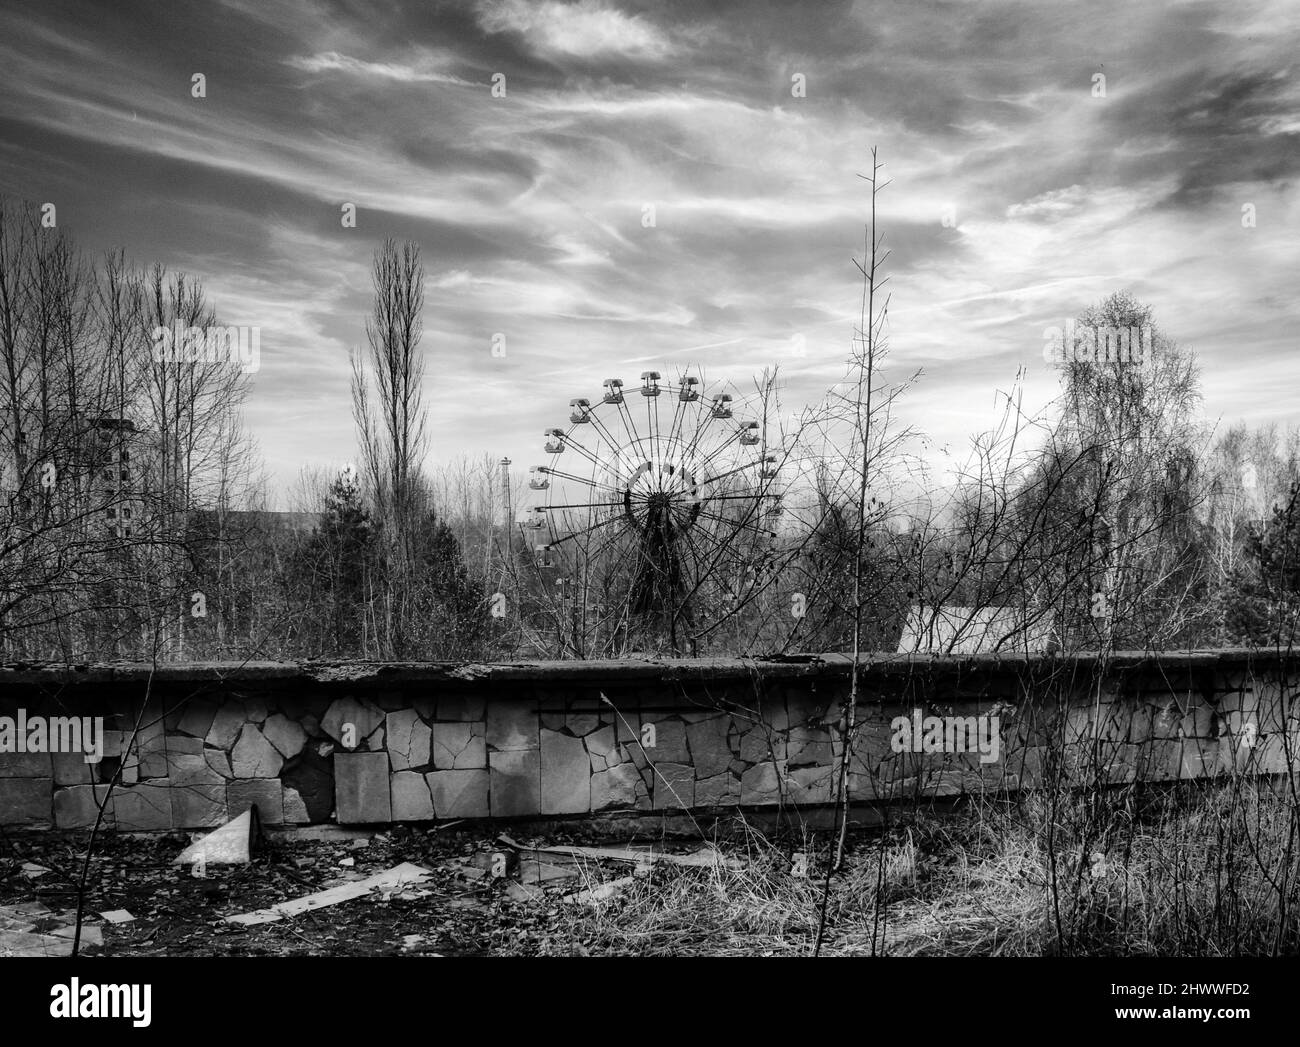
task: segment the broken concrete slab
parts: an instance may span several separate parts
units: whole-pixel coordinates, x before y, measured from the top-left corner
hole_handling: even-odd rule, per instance
[[[563,897],[562,901],[572,904],[597,904],[611,899],[636,882],[637,876],[625,876],[594,886],[586,888]]]
[[[28,930],[0,930],[0,957],[71,956],[75,931],[71,926],[52,933],[41,933]],[[102,931],[100,926],[83,924],[81,936],[81,949],[102,947]]]
[[[540,901],[546,897],[546,892],[540,887],[534,885],[522,884],[512,880],[506,883],[505,896],[509,901],[522,904]]]
[[[365,896],[373,891],[386,889],[395,890],[419,883],[431,875],[431,870],[411,863],[403,863],[395,867],[357,881],[351,882],[254,912],[227,917],[225,921],[245,926],[255,926],[298,915]]]
[[[174,860],[174,864],[189,865],[201,861],[205,864],[214,865],[248,864],[260,833],[259,821],[255,808],[250,808],[213,832],[189,845]]]
[[[704,868],[720,865],[736,869],[743,868],[743,863],[737,859],[724,857],[720,851],[711,844],[706,844],[695,851],[684,854],[669,853],[656,844],[634,845],[623,847],[594,847],[561,845],[537,847],[526,847],[504,834],[500,834],[497,840],[522,853],[562,855],[600,860],[611,860],[631,863],[639,865],[661,862],[688,867],[700,867]]]

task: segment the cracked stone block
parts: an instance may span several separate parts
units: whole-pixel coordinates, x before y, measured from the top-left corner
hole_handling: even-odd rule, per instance
[[[168,780],[173,787],[184,787],[196,785],[217,786],[224,786],[226,778],[213,769],[203,754],[179,754],[169,754],[169,771]]]
[[[250,723],[244,725],[231,755],[231,766],[234,776],[238,778],[273,778],[278,776],[285,760],[265,737],[257,726]]]
[[[218,709],[215,702],[202,699],[191,699],[185,703],[175,729],[181,733],[201,739],[206,738],[212,728]]]
[[[438,769],[485,769],[487,765],[485,726],[479,723],[438,723],[433,730],[432,759],[434,767]]]
[[[233,774],[228,755],[222,750],[209,748],[205,748],[203,752],[204,757],[210,767],[224,778],[232,778]]]
[[[211,726],[204,736],[205,745],[228,751],[236,742],[244,725],[249,721],[243,702],[236,700],[230,700],[217,707]]]
[[[656,762],[653,789],[654,809],[689,809],[695,805],[695,783],[694,768],[685,764]]]
[[[786,750],[785,737],[773,730],[769,731],[763,724],[754,724],[740,738],[739,757],[747,763],[757,763],[784,758]]]
[[[178,754],[200,754],[204,747],[203,739],[177,734],[169,734],[165,738],[166,750],[169,755]]]
[[[687,747],[686,725],[679,720],[673,719],[666,719],[654,723],[654,746],[644,745],[648,756],[653,762],[684,763],[690,762],[690,756]]]
[[[344,725],[353,724],[354,736],[350,739],[353,747],[359,747],[364,739],[370,738],[384,723],[385,714],[369,701],[358,701],[350,696],[333,701],[321,721],[321,727],[327,735],[340,744],[344,744]]]
[[[593,775],[590,784],[592,810],[597,811],[612,808],[635,806],[637,801],[637,787],[644,789],[639,772],[631,762],[625,762]]]
[[[407,770],[400,770],[390,774],[390,784],[392,817],[393,821],[426,821],[435,819],[435,810],[429,784],[423,773]]]
[[[504,701],[487,706],[486,735],[487,743],[493,748],[501,751],[536,749],[539,745],[539,733],[538,714],[533,704],[514,701]]]
[[[623,759],[616,740],[616,732],[613,725],[606,725],[584,737],[584,743],[593,760],[593,767],[597,758],[601,759],[605,765],[599,769],[622,763]]]
[[[140,784],[124,788],[120,786],[113,791],[112,802],[115,822],[118,830],[137,831],[149,831],[168,830],[173,827],[172,791],[168,786],[155,784]]]
[[[741,793],[740,781],[727,769],[714,776],[696,780],[694,802],[696,806],[718,806],[739,804]]]
[[[729,744],[730,718],[724,715],[718,715],[687,724],[686,729],[692,764],[696,770],[697,777],[702,779],[714,777],[729,768],[733,755]]]
[[[813,729],[797,725],[789,730],[786,741],[786,757],[788,766],[828,766],[833,758],[831,737],[829,731],[822,729]]]
[[[770,760],[751,766],[741,777],[741,803],[748,805],[770,804],[778,801],[780,792],[777,769]]]
[[[819,767],[807,766],[789,769],[787,779],[788,801],[798,804],[826,804],[831,802],[834,789],[834,777],[832,768],[828,765]]]
[[[401,771],[430,764],[431,730],[413,709],[404,709],[388,714],[386,719],[387,749],[392,769]]]
[[[311,823],[312,819],[301,795],[296,788],[288,786],[283,787],[282,805],[284,821],[289,824],[298,825]]]
[[[0,825],[22,825],[49,826],[52,821],[52,794],[54,786],[52,777],[30,778],[0,777]]]
[[[543,729],[541,736],[541,814],[583,813],[590,810],[590,790],[591,768],[586,748],[581,739]]]
[[[52,777],[53,773],[52,759],[50,753],[8,752],[0,752],[0,778],[23,778]]]
[[[99,816],[98,805],[103,804],[108,795],[108,785],[78,785],[59,789],[54,794],[54,817],[57,828],[67,830],[92,828]],[[111,801],[101,822],[101,827],[111,828],[115,825]]]
[[[280,712],[268,717],[262,727],[262,733],[275,749],[286,759],[296,756],[303,748],[307,740],[307,732],[298,724]]]
[[[481,769],[440,770],[429,773],[427,777],[438,817],[444,819],[488,817],[489,813],[489,770]]]
[[[226,803],[226,787],[224,783],[217,785],[202,785],[178,786],[170,788],[173,826],[179,828],[217,827],[229,819]]]
[[[231,781],[226,785],[226,802],[231,817],[236,817],[251,807],[256,807],[262,823],[268,825],[280,825],[285,821],[282,783],[277,779],[248,779]]]
[[[333,757],[334,763],[335,800],[338,823],[343,824],[379,823],[391,821],[391,808],[388,757],[384,752],[336,752]]]
[[[536,749],[516,749],[489,752],[491,816],[496,817],[535,815],[540,812],[540,752]]]

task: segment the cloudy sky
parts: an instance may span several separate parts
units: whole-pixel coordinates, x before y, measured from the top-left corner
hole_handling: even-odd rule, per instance
[[[57,204],[59,224],[93,252],[112,247],[201,276],[224,322],[262,327],[262,358],[247,413],[273,476],[287,483],[303,464],[336,465],[353,457],[347,353],[362,341],[373,250],[386,236],[419,241],[426,266],[427,399],[435,462],[467,452],[541,462],[542,429],[563,422],[571,396],[598,395],[602,378],[700,364],[708,376],[743,384],[766,366],[781,365],[790,406],[815,398],[841,375],[857,310],[869,150],[876,145],[892,183],[880,199],[880,225],[889,247],[891,374],[924,373],[899,412],[960,457],[971,435],[996,420],[995,395],[1026,367],[1029,400],[1047,401],[1057,379],[1042,357],[1043,330],[1122,287],[1153,306],[1159,326],[1200,358],[1208,419],[1299,422],[1300,132],[1300,6],[1276,3],[995,2],[639,3],[496,0],[460,3],[275,0],[85,4],[52,1],[0,10],[0,190]],[[345,202],[357,205],[356,229],[341,224]],[[206,98],[191,97],[193,74],[206,76]]]

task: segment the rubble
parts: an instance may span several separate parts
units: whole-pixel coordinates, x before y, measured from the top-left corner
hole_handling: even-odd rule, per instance
[[[422,881],[432,873],[429,869],[410,863],[403,863],[395,867],[357,881],[351,882],[254,912],[227,917],[226,922],[249,926],[267,923],[363,897],[379,887],[399,888]]]
[[[175,860],[175,864],[192,865],[199,863],[210,865],[246,864],[251,861],[251,852],[260,836],[260,821],[256,807],[251,807],[245,812],[183,850]]]
[[[0,957],[71,956],[76,933],[74,913],[54,913],[38,900],[16,904],[0,906]],[[103,946],[102,931],[98,925],[89,925],[83,922],[81,933],[81,948]]]

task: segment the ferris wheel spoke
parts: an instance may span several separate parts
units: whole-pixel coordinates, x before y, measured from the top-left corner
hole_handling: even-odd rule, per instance
[[[597,418],[594,409],[589,414],[592,423],[597,432],[606,442],[613,453],[617,456],[620,446],[618,441],[605,424],[604,422]],[[607,464],[603,467],[608,468]]]
[[[621,489],[612,485],[604,483],[577,475],[557,470],[549,470],[546,475],[558,477],[591,487],[604,489],[620,495],[623,493]]]
[[[611,517],[610,519],[598,522],[581,530],[571,532],[560,538],[548,544],[548,549],[553,549],[567,542],[575,540],[583,536],[594,532],[600,528],[621,522],[619,517]]]
[[[632,441],[636,446],[638,454],[643,457],[647,457],[643,446],[641,436],[625,400],[618,404],[620,416],[623,420],[625,428],[632,436]]]
[[[675,443],[680,443],[679,425],[684,424],[687,415],[686,402],[679,398],[675,398],[676,405],[666,447],[670,457]],[[686,456],[682,455],[682,462],[686,461]]]
[[[579,427],[576,423],[565,436],[566,448],[576,450],[585,458],[593,464],[598,469],[605,467],[596,455],[584,446],[580,440],[575,439],[573,435],[574,431]]]
[[[737,467],[726,472],[707,477],[699,481],[700,487],[705,484],[714,483],[758,466],[762,463],[756,460]]]
[[[545,506],[546,511],[592,508],[608,508],[617,509],[621,508],[621,504],[616,501],[608,501],[604,502],[569,503],[553,504]]]
[[[713,521],[730,529],[731,533],[728,540],[719,540],[706,529],[699,533],[722,548],[726,548],[731,545],[730,538],[736,537],[743,531],[752,531],[754,535],[766,538],[773,533],[757,524],[732,520],[719,516],[702,512],[699,516]]]

